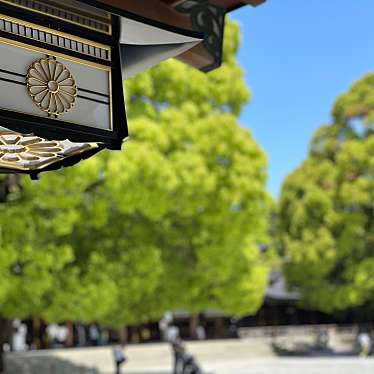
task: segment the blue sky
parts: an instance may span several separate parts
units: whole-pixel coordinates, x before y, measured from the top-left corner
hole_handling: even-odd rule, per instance
[[[246,72],[246,80],[252,91],[252,101],[244,110],[240,122],[250,129],[256,139],[269,155],[269,190],[274,196],[278,196],[283,179],[306,157],[309,141],[313,133],[320,125],[329,121],[331,109],[336,97],[350,86],[352,82],[370,71],[374,71],[374,0],[268,0],[266,4],[256,8],[245,7],[233,13],[232,18],[241,22],[243,34],[243,43],[239,58]]]

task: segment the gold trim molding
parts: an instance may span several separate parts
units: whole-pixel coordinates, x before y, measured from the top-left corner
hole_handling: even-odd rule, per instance
[[[0,0],[0,3],[4,3],[32,12],[49,16],[88,29],[108,35],[112,35],[112,27],[110,19],[110,14],[106,12],[105,14],[108,21],[104,22],[94,15],[84,15],[79,13],[73,9],[67,11],[66,7],[61,6],[52,3],[48,4],[47,1],[29,0]]]
[[[0,13],[0,30],[26,38],[36,40],[46,44],[80,53],[80,54],[93,57],[107,61],[111,61],[111,50],[109,46],[73,35],[38,25],[15,18]]]

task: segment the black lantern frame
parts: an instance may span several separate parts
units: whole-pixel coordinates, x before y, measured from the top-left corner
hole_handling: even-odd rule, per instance
[[[45,55],[45,59],[63,59],[104,69],[109,75],[109,93],[105,94],[77,85],[77,99],[109,105],[111,129],[104,129],[85,125],[64,119],[64,114],[59,118],[54,115],[36,115],[2,107],[0,98],[0,125],[19,134],[30,134],[45,139],[56,141],[68,140],[75,143],[92,144],[91,148],[57,160],[40,168],[25,170],[0,167],[0,172],[25,173],[33,176],[45,171],[58,169],[64,166],[71,166],[83,159],[90,157],[103,149],[120,150],[128,134],[123,83],[127,56],[132,56],[132,60],[148,58],[148,54],[144,52],[146,44],[139,46],[140,53],[136,54],[136,45],[131,45],[127,51],[121,43],[121,35],[123,35],[124,19],[186,37],[189,42],[184,51],[200,42],[204,38],[201,33],[174,27],[127,12],[112,8],[97,1],[75,0],[67,0],[67,5],[51,0],[35,1],[35,8],[33,1],[11,0],[0,0],[0,43],[27,49]],[[0,67],[0,81],[17,85],[24,85],[26,90],[26,72],[12,71]],[[181,51],[176,44],[168,41],[167,46],[172,50],[170,56]],[[154,65],[158,59],[151,56],[149,66]],[[36,7],[37,3],[43,3],[44,7]],[[75,4],[83,7],[71,8]],[[164,52],[160,59],[166,58]]]
[[[0,121],[10,129],[22,133],[30,133],[47,139],[60,140],[68,139],[74,142],[87,143],[101,143],[107,148],[117,150],[121,149],[123,140],[128,136],[128,131],[126,115],[118,40],[120,31],[120,27],[118,17],[112,16],[110,22],[112,30],[112,35],[107,35],[66,22],[48,15],[25,10],[0,2],[0,13],[34,24],[44,26],[57,31],[63,30],[63,33],[74,35],[106,45],[111,49],[111,61],[104,61],[92,56],[84,56],[80,53],[67,48],[50,45],[46,54],[75,58],[107,67],[111,70],[111,93],[113,117],[112,121],[113,129],[109,131],[75,124],[50,118],[42,118],[0,108]],[[0,30],[0,37],[12,41],[26,44],[42,50],[46,49],[45,43],[37,40],[5,32]],[[87,91],[83,89],[82,95]]]

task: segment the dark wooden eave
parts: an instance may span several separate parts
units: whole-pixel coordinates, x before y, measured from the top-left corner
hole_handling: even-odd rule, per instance
[[[189,16],[179,12],[174,8],[186,0],[78,0],[87,4],[103,8],[112,13],[124,16],[132,16],[136,18],[142,18],[166,25],[176,29],[193,30],[191,20]],[[204,70],[208,66],[212,66],[212,57],[202,43],[194,48],[180,55],[178,59],[196,68]],[[209,0],[211,4],[221,7],[227,13],[239,8],[247,5],[256,6],[260,5],[267,0]]]
[[[124,16],[134,16],[135,18],[140,17],[157,22],[184,29],[191,30],[191,24],[188,18],[178,12],[171,6],[165,3],[161,0],[83,0],[79,0],[81,2],[103,8],[112,13]]]
[[[230,11],[244,6],[247,5],[257,6],[265,2],[267,0],[211,0],[211,3],[219,6],[224,8],[228,11]],[[160,0],[164,3],[170,6],[175,6],[185,0]]]
[[[90,1],[84,1],[84,2],[93,4],[91,5],[100,4],[111,8],[114,13],[115,9],[129,12],[133,12],[142,16],[160,21],[166,17],[169,17],[173,15],[172,8],[184,1],[185,0],[94,0]],[[229,12],[240,7],[247,5],[257,6],[265,2],[267,0],[211,0],[210,2],[223,8]],[[170,17],[168,22],[174,22]]]

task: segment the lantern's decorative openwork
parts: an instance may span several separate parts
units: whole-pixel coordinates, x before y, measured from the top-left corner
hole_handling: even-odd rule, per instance
[[[120,150],[123,142],[128,135],[123,87],[123,80],[128,79],[166,59],[174,57],[202,71],[209,71],[219,66],[222,58],[222,44],[224,29],[224,17],[227,12],[245,4],[257,5],[266,0],[32,0],[0,0],[0,173],[27,173],[34,177],[41,172],[75,164],[105,148]]]

